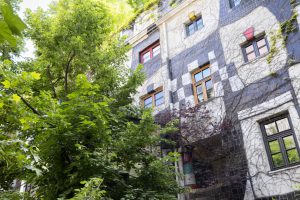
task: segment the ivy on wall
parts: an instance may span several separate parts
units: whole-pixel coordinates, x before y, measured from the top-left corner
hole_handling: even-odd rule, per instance
[[[134,15],[131,18],[126,26],[122,27],[122,30],[129,29],[127,28],[132,28],[133,25],[136,19],[144,12],[153,8],[159,4],[160,2],[160,0],[150,0],[146,2],[145,2],[142,7],[138,8],[134,11]]]
[[[291,17],[287,20],[281,23],[279,29],[276,31],[271,32],[270,47],[270,52],[267,58],[267,61],[269,65],[273,59],[278,52],[279,50],[276,45],[277,45],[278,41],[282,40],[282,46],[286,47],[289,37],[289,35],[294,32],[297,31],[297,21],[298,13],[295,12],[294,8],[296,4],[296,0],[290,0],[290,3],[293,9],[292,8],[292,13]]]

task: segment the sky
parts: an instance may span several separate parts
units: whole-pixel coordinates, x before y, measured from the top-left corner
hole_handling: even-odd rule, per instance
[[[49,4],[54,0],[23,0],[23,1],[20,5],[20,9],[19,13],[18,13],[20,17],[24,19],[24,11],[28,8],[34,11],[35,10],[39,7],[44,8],[42,9],[47,9]],[[24,52],[21,53],[21,59],[22,57],[24,58],[28,57],[33,58],[34,56],[34,50],[35,50],[33,42],[29,40],[26,40],[25,48]]]

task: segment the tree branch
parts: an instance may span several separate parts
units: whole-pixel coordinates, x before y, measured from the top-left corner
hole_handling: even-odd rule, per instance
[[[37,114],[38,115],[42,115],[31,105],[30,104],[30,103],[20,95],[19,96],[18,92],[15,93],[20,97],[22,101],[27,107],[33,111],[33,113]]]
[[[69,54],[71,54],[70,58],[69,58],[65,67],[65,74],[64,79],[65,85],[64,83],[65,89],[66,94],[68,91],[68,75],[70,67],[70,65],[75,56],[75,52],[73,51]]]
[[[56,92],[55,87],[52,81],[53,79],[50,69],[50,63],[47,67],[47,73],[50,80],[50,82],[53,93],[54,98],[57,98],[57,96]]]

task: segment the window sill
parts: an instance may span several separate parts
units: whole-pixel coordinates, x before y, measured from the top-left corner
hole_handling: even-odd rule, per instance
[[[184,34],[187,36],[183,39],[187,39],[192,37],[193,36],[197,33],[203,32],[204,29],[204,25],[202,28],[198,29],[193,33],[189,35],[188,34]]]
[[[242,64],[241,66],[246,66],[244,65],[252,64],[258,62],[258,60],[259,60],[265,57],[270,53],[268,52],[264,54],[259,56],[254,59],[250,61],[248,61]]]
[[[201,102],[196,103],[198,104],[195,103],[195,106],[201,106],[205,105],[210,102],[211,102],[217,98],[213,96],[213,97],[210,98],[205,101]]]
[[[143,64],[141,65],[147,64],[153,60],[154,59],[161,55],[160,53],[154,56],[149,60],[145,62],[141,62],[138,64]]]
[[[278,170],[270,171],[266,174],[270,175],[273,175],[287,170],[291,170],[296,168],[300,168],[300,163],[297,164],[293,166],[288,167],[279,169]]]

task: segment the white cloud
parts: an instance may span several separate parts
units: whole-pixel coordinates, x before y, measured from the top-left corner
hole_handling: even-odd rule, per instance
[[[42,9],[47,9],[49,4],[54,0],[23,0],[23,1],[20,5],[20,10],[19,14],[20,14],[22,18],[24,15],[24,13],[27,8],[32,10],[33,11],[37,9],[39,7],[44,8]]]

